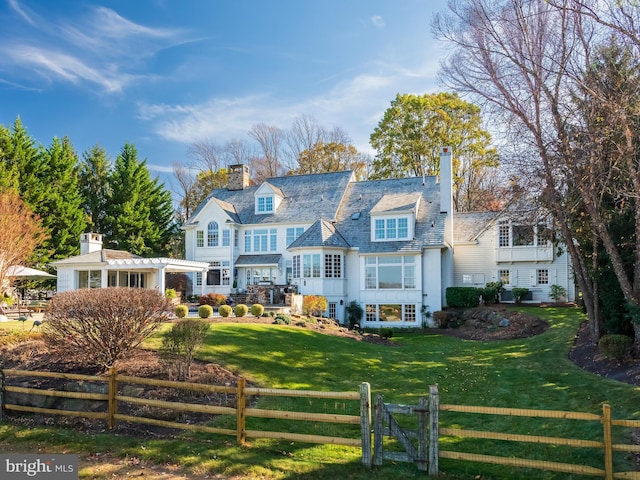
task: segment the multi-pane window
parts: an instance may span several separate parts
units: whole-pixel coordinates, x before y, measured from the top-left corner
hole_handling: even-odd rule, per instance
[[[302,260],[302,273],[304,278],[320,278],[320,254],[304,254]]]
[[[273,196],[262,196],[257,198],[257,209],[258,213],[267,213],[273,211]]]
[[[499,270],[498,272],[498,276],[500,283],[501,281],[504,285],[508,285],[511,284],[510,275],[510,270]]]
[[[416,305],[412,304],[407,304],[402,307],[404,308],[403,317],[405,322],[416,322]]]
[[[89,271],[78,271],[78,288],[101,288],[102,286],[101,281],[102,275],[101,271],[97,270],[93,270]]]
[[[374,240],[401,240],[409,238],[408,218],[404,217],[398,218],[375,219],[374,224]]]
[[[510,245],[510,227],[508,223],[501,223],[499,226],[499,246],[502,247],[509,247]]]
[[[415,256],[381,256],[379,257],[366,257],[365,262],[365,289],[411,289],[416,288],[416,277]]]
[[[239,245],[239,231],[236,229],[234,229],[234,247],[236,247],[236,249]]]
[[[253,252],[266,252],[268,247],[268,229],[255,229],[253,232]]]
[[[206,281],[209,286],[229,285],[230,273],[230,261],[224,261],[222,262],[218,261],[213,261],[215,262],[210,262],[210,266],[207,272]]]
[[[270,229],[270,251],[276,251],[277,249],[277,229]]]
[[[229,229],[224,229],[222,232],[222,246],[230,246],[230,233]]]
[[[217,247],[219,243],[219,233],[218,222],[213,221],[208,224],[207,247]]]
[[[337,318],[336,311],[337,313],[337,306],[335,302],[331,302],[329,303],[328,304],[328,308],[329,318],[333,318],[333,319]]]
[[[199,247],[204,247],[204,231],[200,230],[199,230],[197,231],[196,232],[196,246]]]
[[[377,321],[378,317],[377,316],[377,305],[373,304],[367,304],[365,307],[365,318],[367,322],[373,322]]]
[[[341,254],[325,254],[325,278],[342,278],[341,265]]]
[[[415,323],[417,320],[417,310],[415,304],[367,304],[365,309],[366,315],[365,317],[367,322],[402,322]]]
[[[300,255],[296,255],[293,257],[292,270],[292,274],[293,278],[300,278]]]
[[[195,282],[196,286],[202,286],[202,282],[203,276],[202,272],[196,272],[195,278]]]
[[[507,221],[499,222],[498,231],[498,247],[515,247],[530,246],[545,247],[549,244],[551,233],[549,227],[543,223],[534,225],[528,224],[518,224]]]
[[[252,234],[251,230],[248,230],[244,232],[244,248],[245,252],[251,252],[252,238]]]
[[[286,229],[286,245],[288,246],[292,244],[304,231],[304,227],[290,227]]]
[[[537,272],[537,283],[541,285],[545,284],[543,285],[549,284],[549,270],[547,269],[538,269]]]

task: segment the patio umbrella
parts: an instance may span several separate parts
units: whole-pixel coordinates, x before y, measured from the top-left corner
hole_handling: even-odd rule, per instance
[[[7,276],[17,279],[24,280],[30,280],[51,278],[55,278],[55,275],[50,274],[44,271],[24,266],[16,265],[12,265],[7,270]]]

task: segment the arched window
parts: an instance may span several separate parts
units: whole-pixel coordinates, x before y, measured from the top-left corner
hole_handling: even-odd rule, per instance
[[[219,231],[218,222],[213,221],[208,224],[208,234],[207,243],[208,247],[217,247],[219,244]]]

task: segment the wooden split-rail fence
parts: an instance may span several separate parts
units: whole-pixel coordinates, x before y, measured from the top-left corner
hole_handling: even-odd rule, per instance
[[[0,370],[0,421],[4,412],[12,411],[36,413],[51,415],[73,416],[104,420],[109,428],[113,429],[118,421],[147,424],[162,427],[234,436],[241,445],[249,438],[267,438],[308,443],[333,444],[362,448],[362,460],[365,465],[371,465],[371,415],[370,384],[361,383],[358,391],[348,392],[331,392],[250,387],[242,377],[238,378],[237,386],[221,386],[154,379],[120,375],[115,368],[111,368],[107,376],[102,376],[8,369]],[[312,399],[337,400],[356,404],[357,410],[354,414],[324,413],[258,408],[247,404],[247,398],[252,396],[265,397],[290,397]],[[359,426],[360,435],[348,437],[247,429],[247,419],[251,417]],[[145,398],[122,394],[122,384],[172,388],[194,392],[225,394],[236,398],[234,407],[170,401]],[[119,409],[122,403],[176,411],[231,416],[235,417],[235,428],[224,428],[207,425],[172,421],[138,415],[123,414]],[[106,385],[105,393],[55,390],[12,385],[7,381],[8,377],[28,378],[32,377],[61,379]],[[91,411],[62,409],[20,404],[16,399],[33,395],[40,396],[82,400],[90,402],[105,402],[106,411]],[[7,397],[12,394],[12,403],[7,402]]]
[[[234,436],[240,444],[251,438],[267,438],[301,442],[343,445],[362,449],[362,464],[370,467],[380,465],[386,460],[414,462],[417,468],[435,476],[439,474],[439,459],[466,461],[599,477],[609,480],[616,478],[640,480],[640,471],[617,471],[614,467],[614,452],[640,454],[640,445],[613,443],[612,428],[617,427],[640,429],[640,420],[613,420],[610,405],[603,405],[601,414],[578,412],[440,404],[437,386],[430,387],[429,395],[419,399],[417,406],[385,403],[381,395],[376,396],[373,420],[370,387],[368,383],[361,383],[358,392],[328,392],[250,387],[242,377],[236,386],[217,386],[185,382],[177,382],[120,375],[112,368],[107,377],[73,374],[0,369],[0,421],[6,412],[13,411],[103,419],[111,429],[120,421],[142,423],[171,428]],[[450,414],[488,415],[596,422],[601,425],[601,439],[593,440],[465,429],[442,426],[441,418]],[[592,449],[603,456],[602,466],[598,467],[566,463],[462,451],[439,448],[442,438],[479,439]],[[138,384],[208,393],[221,393],[236,397],[234,407],[148,399],[123,394],[121,384]],[[126,403],[173,410],[235,417],[235,428],[225,428],[202,424],[184,423],[122,413],[118,406]],[[331,399],[355,404],[360,411],[349,414],[308,412],[265,408],[261,403],[247,402],[247,397],[292,397],[306,399]],[[251,429],[247,429],[247,419],[251,417],[357,426],[358,435],[323,435]],[[7,377],[45,377],[106,384],[105,393],[54,390],[11,385]],[[32,395],[106,402],[106,412],[68,410],[22,405],[17,399]],[[392,437],[401,448],[391,451],[385,447],[385,437]],[[414,417],[413,428],[407,426],[406,417],[401,423],[396,416]]]

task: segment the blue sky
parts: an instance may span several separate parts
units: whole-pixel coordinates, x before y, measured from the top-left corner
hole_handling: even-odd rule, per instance
[[[260,122],[287,130],[297,116],[308,115],[327,128],[340,127],[348,133],[357,149],[370,153],[369,136],[397,93],[430,93],[440,90],[436,77],[443,51],[430,34],[432,12],[445,10],[446,0],[181,0],[84,1],[80,0],[0,0],[0,123],[8,127],[19,115],[31,136],[47,146],[54,137],[69,136],[79,154],[98,143],[114,158],[126,142],[133,143],[152,171],[164,178],[170,176],[172,162],[187,162],[187,150],[193,142],[207,140],[221,144],[236,137],[248,140],[247,131]]]

